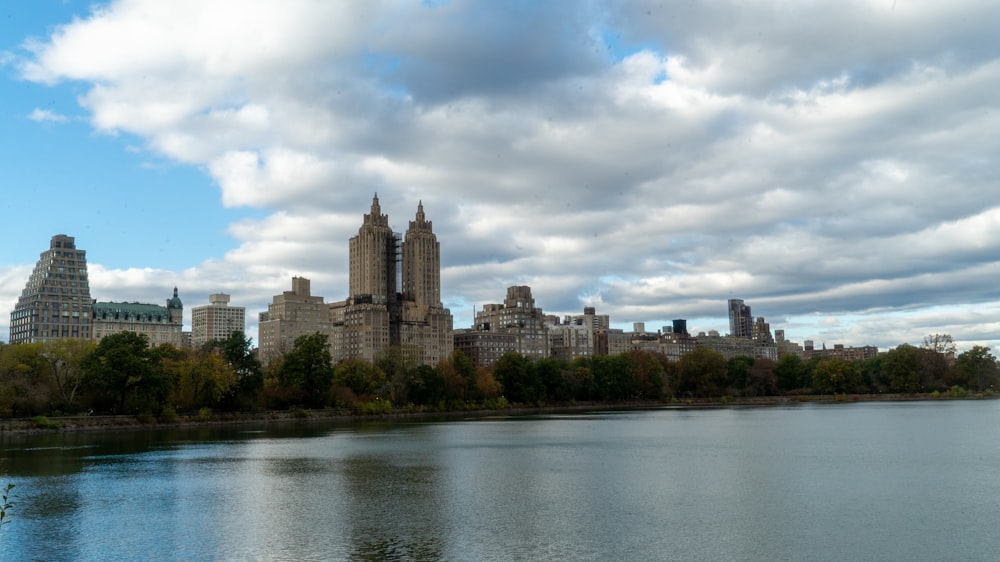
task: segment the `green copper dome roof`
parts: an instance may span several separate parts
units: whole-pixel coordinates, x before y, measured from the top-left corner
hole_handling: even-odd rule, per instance
[[[182,309],[183,307],[182,301],[178,298],[178,290],[176,286],[173,291],[173,296],[168,302],[168,309]]]

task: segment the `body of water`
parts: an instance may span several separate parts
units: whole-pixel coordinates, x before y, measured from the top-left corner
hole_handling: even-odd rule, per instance
[[[16,485],[12,523],[0,529],[0,560],[622,560],[985,561],[1000,558],[1000,401],[958,401],[706,409],[673,409],[432,422],[388,422],[272,427],[4,436],[0,475]]]

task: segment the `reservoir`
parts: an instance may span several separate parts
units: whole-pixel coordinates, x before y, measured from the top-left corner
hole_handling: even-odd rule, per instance
[[[438,421],[396,421],[0,436],[0,484],[15,483],[12,523],[0,529],[0,560],[468,560],[887,561],[996,560],[1000,551],[1000,400],[869,403],[619,411]]]

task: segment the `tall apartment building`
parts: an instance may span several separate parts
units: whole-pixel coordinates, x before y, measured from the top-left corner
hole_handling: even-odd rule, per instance
[[[534,360],[548,357],[550,353],[548,331],[545,324],[542,309],[536,307],[529,286],[512,286],[507,289],[507,294],[503,304],[487,304],[476,315],[474,331],[503,333],[515,335],[515,347],[513,351]]]
[[[92,307],[91,327],[92,337],[96,341],[113,334],[128,331],[146,335],[151,346],[169,344],[180,348],[184,343],[182,334],[183,324],[183,305],[178,295],[178,290],[175,286],[172,297],[166,300],[165,306],[140,303],[93,302]]]
[[[327,306],[323,301],[323,297],[311,295],[310,280],[302,277],[292,277],[292,290],[273,297],[267,311],[259,313],[258,338],[258,353],[262,364],[266,365],[294,348],[295,339],[301,336],[319,333],[330,336],[331,330]]]
[[[415,220],[411,221],[404,237],[392,231],[375,194],[370,212],[365,214],[357,235],[351,238],[349,244],[349,298],[329,304],[332,325],[331,352],[336,359],[353,358],[376,361],[389,346],[399,347],[407,357],[421,364],[434,364],[448,357],[454,348],[451,312],[442,305],[440,294],[440,247],[430,221],[426,220],[422,203],[418,203]]]
[[[751,312],[751,307],[745,304],[742,299],[729,299],[728,302],[730,326],[730,334],[732,337],[745,338],[752,338],[753,334],[754,319]]]
[[[191,343],[192,347],[199,348],[210,342],[217,340],[227,340],[234,332],[245,332],[245,307],[229,306],[230,295],[222,293],[209,295],[209,305],[196,306],[192,308],[192,328]]]
[[[91,338],[91,301],[87,269],[86,252],[75,247],[75,237],[59,234],[51,238],[49,250],[42,252],[10,316],[10,343],[23,343],[38,342],[61,338]]]

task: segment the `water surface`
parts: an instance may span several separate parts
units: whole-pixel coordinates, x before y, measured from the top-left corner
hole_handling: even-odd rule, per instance
[[[0,472],[17,485],[13,523],[0,530],[5,560],[609,560],[995,560],[1000,552],[1000,401],[961,401],[615,412],[434,422],[338,424],[254,429],[238,428],[3,437]]]

